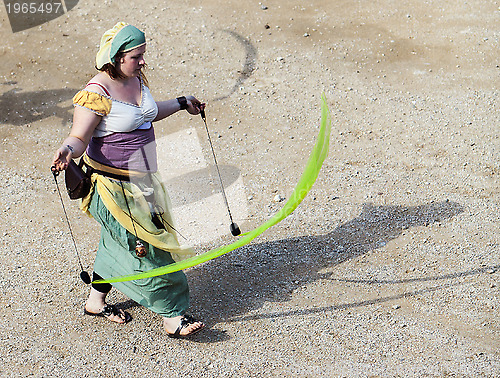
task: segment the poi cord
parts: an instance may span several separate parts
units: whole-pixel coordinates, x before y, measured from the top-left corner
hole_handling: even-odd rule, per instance
[[[213,157],[219,180],[221,191],[228,213],[231,222],[230,229],[233,236],[237,236],[241,234],[241,232],[237,224],[233,220],[232,216],[225,191],[223,182],[222,178],[217,161],[210,134],[206,120],[205,112],[202,108],[200,114],[204,123],[208,138]]]
[[[283,220],[295,210],[305,197],[315,182],[321,169],[323,163],[329,152],[329,141],[331,129],[331,121],[330,114],[324,93],[321,98],[321,121],[320,128],[316,143],[309,157],[308,161],[300,179],[292,194],[281,210],[260,226],[249,232],[242,234],[242,237],[233,243],[213,249],[201,254],[176,263],[146,271],[138,274],[134,274],[93,281],[93,283],[109,283],[122,282],[147,278],[167,274],[192,267],[208,261],[241,247],[249,243],[255,238],[271,227]]]
[[[55,183],[60,200],[65,217],[70,233],[73,243],[75,251],[81,271],[80,273],[80,277],[85,284],[90,284],[91,280],[89,274],[84,270],[78,251],[75,239],[72,230],[69,219],[67,214],[62,196],[59,187],[57,180],[57,176],[59,175],[59,171],[54,166],[50,168],[54,177]]]

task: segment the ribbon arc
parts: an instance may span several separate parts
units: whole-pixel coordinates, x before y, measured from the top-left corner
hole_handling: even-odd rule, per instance
[[[144,272],[105,279],[93,281],[93,283],[109,283],[122,282],[147,278],[167,274],[192,267],[216,258],[243,246],[249,243],[258,236],[271,227],[275,225],[284,219],[294,211],[306,196],[315,182],[321,169],[323,163],[329,152],[329,141],[331,129],[331,118],[324,93],[321,98],[321,121],[320,128],[316,143],[309,157],[308,161],[300,179],[292,194],[281,210],[279,211],[267,221],[253,230],[243,234],[241,238],[234,242],[208,251],[201,254],[170,265],[160,267]]]

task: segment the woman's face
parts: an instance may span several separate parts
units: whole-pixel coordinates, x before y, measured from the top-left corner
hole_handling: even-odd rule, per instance
[[[145,64],[144,56],[146,49],[146,45],[144,45],[125,53],[119,60],[117,67],[125,76],[130,77],[137,77]]]

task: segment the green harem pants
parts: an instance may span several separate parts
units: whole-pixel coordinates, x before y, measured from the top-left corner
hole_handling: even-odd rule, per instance
[[[123,275],[139,273],[170,264],[174,262],[169,252],[162,250],[142,241],[147,251],[146,257],[137,257],[135,251],[137,238],[123,227],[111,214],[104,204],[96,190],[94,190],[88,212],[101,224],[101,237],[94,265],[94,272],[104,278],[109,278]],[[186,277],[182,270],[161,276],[126,282],[114,283],[113,286],[128,297],[143,306],[165,317],[173,317],[185,314],[189,306],[189,290]],[[135,227],[141,227],[137,223]]]

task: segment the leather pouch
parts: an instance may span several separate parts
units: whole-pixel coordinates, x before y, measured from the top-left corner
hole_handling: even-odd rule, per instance
[[[83,171],[83,160],[82,158],[77,165],[74,160],[71,160],[65,172],[65,182],[67,191],[70,199],[76,199],[83,198],[89,194],[92,185],[90,175],[91,177],[91,173],[86,166],[87,171]]]

